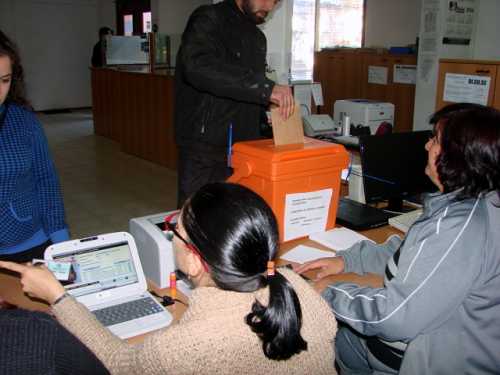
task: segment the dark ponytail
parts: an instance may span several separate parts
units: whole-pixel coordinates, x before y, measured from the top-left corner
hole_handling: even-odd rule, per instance
[[[264,354],[269,358],[275,360],[284,360],[308,348],[307,344],[301,336],[302,316],[300,303],[296,293],[285,277],[278,272],[273,276],[266,277],[267,262],[275,258],[278,246],[278,235],[277,222],[271,209],[262,198],[250,190],[240,185],[225,183],[213,183],[204,186],[187,200],[182,210],[182,222],[189,239],[198,250],[204,262],[208,264],[210,275],[216,285],[221,289],[239,292],[254,292],[269,285],[269,306],[264,306],[255,300],[250,313],[246,317],[246,322],[262,341]]]
[[[267,308],[257,301],[253,304],[251,313],[247,315],[246,322],[251,328],[261,339],[263,343],[263,350],[267,358],[277,360],[284,360],[289,358],[293,355],[307,349],[307,343],[300,334],[300,330],[302,323],[302,315],[300,303],[295,292],[285,277],[284,278],[278,271],[274,276],[270,276],[268,281],[269,289],[269,302]]]

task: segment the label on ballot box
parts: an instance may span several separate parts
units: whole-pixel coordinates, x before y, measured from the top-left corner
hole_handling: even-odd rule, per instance
[[[286,241],[306,236],[312,233],[325,231],[333,189],[324,189],[322,190],[304,193],[286,194],[284,227],[284,240]]]

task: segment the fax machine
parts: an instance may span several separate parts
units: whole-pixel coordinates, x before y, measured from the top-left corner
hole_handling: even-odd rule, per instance
[[[177,268],[175,262],[172,244],[166,237],[165,233],[164,222],[165,217],[172,212],[165,212],[137,218],[130,219],[129,224],[129,230],[136,242],[141,262],[146,278],[155,284],[160,289],[169,287],[169,277],[171,272],[175,272]],[[177,288],[182,291],[185,295],[190,296],[190,289],[189,285],[181,280],[177,284]]]
[[[335,124],[330,116],[326,114],[314,114],[310,115],[303,116],[303,125],[305,134],[310,137],[339,135],[341,132],[341,127]]]
[[[392,127],[394,127],[394,112],[395,106],[390,103],[381,102],[363,99],[348,99],[346,100],[337,100],[334,104],[334,122],[337,124],[342,124],[345,116],[349,116],[351,126],[358,126],[369,127],[372,135],[376,134],[377,130],[382,123],[388,124]]]

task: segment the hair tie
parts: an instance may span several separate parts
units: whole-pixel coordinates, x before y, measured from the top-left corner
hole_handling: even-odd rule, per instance
[[[275,274],[275,265],[274,261],[268,261],[267,264],[267,275],[268,277],[276,275]]]

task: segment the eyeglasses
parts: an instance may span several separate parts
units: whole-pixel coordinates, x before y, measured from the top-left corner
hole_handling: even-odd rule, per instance
[[[196,246],[189,241],[184,238],[177,230],[177,220],[176,220],[180,213],[180,211],[176,211],[166,216],[164,220],[166,230],[165,234],[168,241],[172,242],[174,237],[175,236],[181,240],[185,244],[187,248],[195,254],[200,260],[203,266],[205,271],[209,272],[208,265],[204,260]]]

